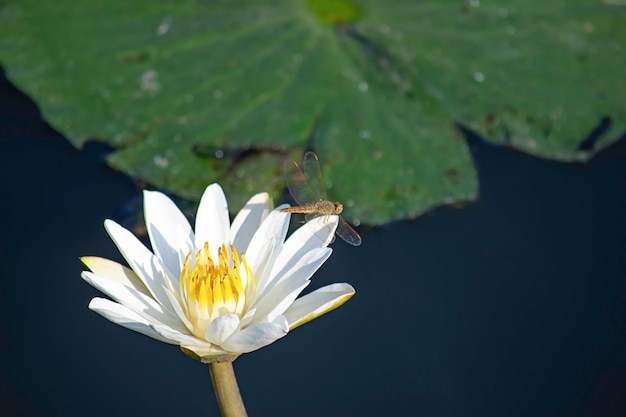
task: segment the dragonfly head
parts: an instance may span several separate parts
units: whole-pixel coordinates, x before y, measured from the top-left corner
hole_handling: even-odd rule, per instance
[[[342,204],[338,202],[334,202],[333,205],[334,203],[335,214],[340,215],[343,210],[343,206]]]

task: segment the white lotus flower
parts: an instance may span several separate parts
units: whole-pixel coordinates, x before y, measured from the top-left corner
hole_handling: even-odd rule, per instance
[[[278,211],[282,206],[270,212],[270,200],[267,192],[253,196],[230,225],[226,198],[221,187],[214,183],[206,189],[198,209],[194,233],[184,215],[168,197],[159,192],[144,191],[144,211],[148,233],[154,253],[147,248],[130,232],[111,220],[105,220],[105,228],[132,269],[112,261],[96,257],[83,257],[83,261],[92,272],[84,271],[81,277],[114,300],[96,297],[90,301],[89,308],[115,323],[167,343],[180,345],[183,350],[208,362],[235,359],[239,354],[254,351],[286,335],[288,331],[340,306],[354,294],[354,289],[347,283],[333,284],[297,298],[310,282],[310,278],[333,251],[327,247],[332,238],[338,222],[337,215],[314,219],[298,229],[285,241],[291,214]]]

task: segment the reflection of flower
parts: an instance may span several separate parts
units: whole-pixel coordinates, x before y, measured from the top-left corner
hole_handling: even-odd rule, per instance
[[[354,294],[354,289],[346,283],[329,285],[296,299],[309,283],[312,275],[333,252],[327,245],[332,239],[338,220],[336,216],[320,217],[301,227],[285,240],[290,217],[277,209],[270,212],[270,202],[267,192],[253,196],[230,225],[226,199],[220,185],[214,184],[206,189],[198,209],[194,234],[186,218],[169,198],[158,192],[144,192],[144,206],[147,229],[154,253],[149,250],[130,232],[111,220],[105,220],[105,227],[132,270],[112,261],[95,257],[86,257],[82,259],[92,272],[84,271],[82,277],[114,300],[94,298],[88,307],[118,324],[167,343],[180,345],[186,352],[207,360],[233,360],[237,355],[259,349],[286,335],[288,331],[340,306]]]

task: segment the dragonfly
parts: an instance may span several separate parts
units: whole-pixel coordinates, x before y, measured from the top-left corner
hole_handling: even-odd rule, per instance
[[[302,167],[295,161],[285,163],[285,173],[288,189],[298,206],[280,209],[281,212],[285,212],[306,214],[305,218],[307,221],[319,216],[335,215],[339,215],[339,223],[335,233],[349,244],[354,246],[358,246],[363,242],[360,236],[340,215],[343,210],[343,205],[338,202],[332,202],[327,199],[324,184],[322,178],[318,156],[313,152],[307,151],[304,156]]]

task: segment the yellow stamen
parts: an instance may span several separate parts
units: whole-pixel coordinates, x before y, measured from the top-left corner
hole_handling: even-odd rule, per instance
[[[246,296],[254,293],[256,285],[253,274],[247,263],[245,256],[241,253],[241,260],[234,246],[230,245],[230,252],[224,243],[218,250],[217,264],[213,261],[207,241],[196,254],[195,259],[192,259],[192,250],[186,257],[180,278],[180,291],[184,313],[193,326],[192,333],[201,338],[205,337],[206,331],[211,321],[224,314],[238,314],[241,318],[245,314]]]

